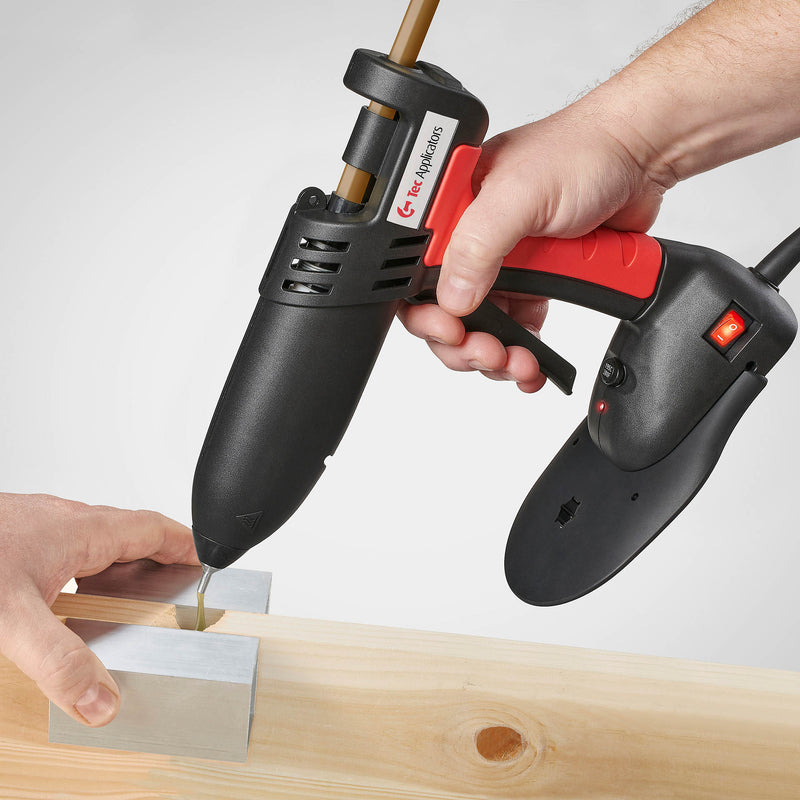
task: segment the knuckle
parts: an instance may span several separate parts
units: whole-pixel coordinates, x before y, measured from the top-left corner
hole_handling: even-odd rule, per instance
[[[88,508],[84,504],[53,495],[45,494],[30,495],[30,501],[34,507],[42,512],[51,514],[60,518],[72,518],[83,509]]]
[[[471,232],[456,232],[452,236],[449,247],[451,257],[449,266],[453,272],[465,277],[478,278],[483,277],[486,272],[491,269],[499,258],[488,243],[478,235]]]
[[[92,523],[95,515],[94,507],[81,502],[55,498],[59,501],[52,506],[54,512],[58,514],[65,524],[66,528],[72,533],[80,534],[86,527]]]
[[[447,345],[443,345],[433,341],[426,341],[427,345],[444,366],[454,371],[466,371],[463,361],[456,356],[453,348]]]
[[[50,503],[53,508],[62,511],[68,511],[77,514],[85,513],[91,507],[83,502],[68,499],[49,495],[45,495],[46,500]]]
[[[169,535],[170,520],[161,513],[149,510],[141,509],[130,512],[130,522],[135,527],[139,529],[142,533],[147,532],[159,546],[163,545]]]
[[[65,647],[57,647],[48,652],[43,659],[40,668],[40,676],[38,683],[46,686],[48,690],[63,695],[74,693],[91,682],[91,671],[89,667],[88,651],[84,643],[77,643]]]
[[[126,512],[131,522],[143,526],[163,527],[166,518],[158,512],[142,509],[137,509]]]
[[[143,521],[162,527],[166,526],[171,521],[165,515],[157,511],[149,510],[141,510],[136,513],[141,514]]]

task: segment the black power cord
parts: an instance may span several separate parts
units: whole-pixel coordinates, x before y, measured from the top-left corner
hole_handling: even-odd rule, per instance
[[[800,262],[800,228],[798,228],[770,252],[753,270],[757,274],[776,288]]]

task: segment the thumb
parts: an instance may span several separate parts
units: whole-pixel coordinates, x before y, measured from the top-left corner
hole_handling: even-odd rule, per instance
[[[35,681],[42,692],[56,705],[75,720],[92,727],[100,727],[110,722],[116,715],[119,708],[119,690],[114,680],[97,657],[87,646],[80,637],[58,620],[37,593],[30,592],[27,597],[17,595],[18,603],[7,614],[0,637],[0,650],[24,672]]]
[[[467,207],[455,228],[444,256],[437,291],[438,304],[446,311],[457,316],[463,316],[473,311],[487,294],[496,278],[503,258],[526,235],[529,224],[528,215],[520,212],[520,204],[515,201],[514,184],[507,181],[485,181],[475,200]]]
[[[652,226],[658,215],[663,199],[662,194],[656,190],[652,190],[639,197],[634,201],[627,204],[603,224],[607,227],[622,231],[645,232]]]

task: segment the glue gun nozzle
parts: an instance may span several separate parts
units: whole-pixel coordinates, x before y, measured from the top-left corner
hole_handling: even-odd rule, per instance
[[[218,569],[202,563],[202,570],[203,570],[197,590],[198,594],[204,594],[208,586],[211,577]]]
[[[218,569],[202,564],[203,572],[197,590],[197,613],[195,627],[195,631],[202,631],[206,629],[205,606],[205,593],[211,577]]]

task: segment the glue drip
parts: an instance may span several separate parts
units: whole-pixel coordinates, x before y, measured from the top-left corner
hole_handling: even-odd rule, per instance
[[[202,631],[206,628],[205,611],[205,593],[197,591],[197,615],[195,627],[195,631]]]

